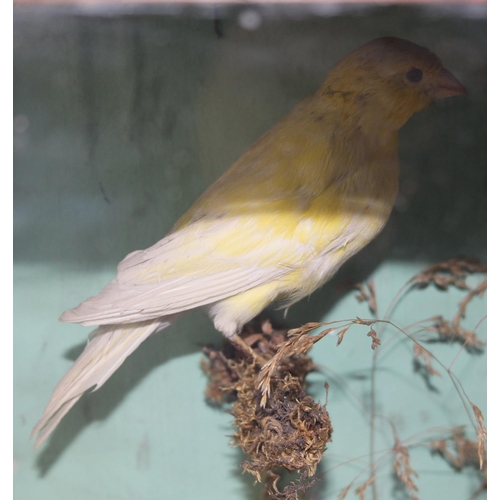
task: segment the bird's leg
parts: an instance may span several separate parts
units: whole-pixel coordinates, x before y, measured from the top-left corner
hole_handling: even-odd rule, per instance
[[[237,334],[230,337],[229,338],[230,341],[237,350],[241,352],[245,355],[250,356],[257,363],[262,366],[266,363],[265,359],[257,354],[245,341],[241,338],[239,334]]]

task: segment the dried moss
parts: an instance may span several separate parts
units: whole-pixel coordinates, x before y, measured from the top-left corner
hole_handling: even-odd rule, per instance
[[[264,477],[272,477],[274,481],[266,481],[269,495],[273,498],[297,498],[297,492],[311,485],[310,479],[314,474],[333,431],[329,417],[325,407],[306,394],[305,381],[307,375],[315,368],[311,359],[304,353],[298,354],[280,359],[271,379],[271,391],[265,407],[261,407],[261,394],[258,377],[262,366],[253,359],[227,342],[220,351],[209,347],[204,349],[207,359],[201,363],[210,380],[205,395],[214,404],[233,402],[231,413],[234,417],[235,431],[233,441],[249,457],[241,465],[244,471],[253,474],[259,482]],[[259,358],[267,361],[275,355],[278,349],[287,339],[286,330],[274,330],[268,322],[250,324],[240,336]],[[300,473],[300,480],[286,487],[281,493],[276,486],[279,478],[276,472],[283,469]]]

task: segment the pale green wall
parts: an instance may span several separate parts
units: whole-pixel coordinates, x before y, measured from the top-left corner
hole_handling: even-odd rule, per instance
[[[402,195],[384,233],[343,269],[339,277],[290,311],[287,322],[295,327],[305,321],[367,316],[366,306],[335,290],[342,283],[372,276],[378,286],[380,304],[387,306],[398,287],[425,264],[463,254],[486,257],[486,9],[377,8],[330,12],[285,7],[265,10],[261,26],[253,31],[243,29],[238,21],[242,8],[189,10],[177,15],[162,10],[134,12],[16,8],[14,20],[14,183],[14,482],[16,499],[148,499],[258,499],[250,478],[240,477],[238,452],[228,446],[231,416],[207,406],[203,399],[205,380],[199,368],[201,343],[217,343],[221,337],[203,315],[191,316],[146,342],[99,391],[83,398],[40,451],[34,451],[28,436],[59,379],[81,350],[88,330],[56,321],[61,312],[100,290],[114,275],[116,265],[128,252],[154,244],[203,190],[262,133],[302,99],[316,89],[331,66],[346,52],[372,38],[385,35],[403,36],[434,50],[469,90],[469,96],[441,101],[413,118],[401,133]],[[335,432],[327,451],[318,498],[333,498],[366,464],[366,460],[327,471],[345,457],[361,456],[368,452],[367,414],[355,402],[368,399],[371,351],[365,330],[357,330],[337,349],[334,338],[325,338],[312,353],[315,361],[342,376],[351,393],[346,393],[325,373],[311,375],[313,393],[324,400],[324,379],[330,383],[329,408]],[[436,426],[468,424],[467,415],[447,376],[434,380],[435,392],[413,370],[410,344],[393,342],[378,372],[378,411],[394,420],[402,439]],[[468,499],[480,483],[472,470],[457,475],[440,459],[416,448],[411,454],[422,499]],[[438,313],[451,317],[462,295],[430,290],[409,297],[393,318],[401,325]],[[454,368],[474,403],[486,410],[486,355],[472,356],[462,352]],[[401,498],[387,467],[378,476],[379,498]],[[473,302],[467,324],[472,327],[485,313],[485,300]],[[391,447],[390,427],[380,424],[376,449]],[[449,364],[459,346],[430,346]],[[221,18],[216,35],[214,14]],[[485,340],[484,323],[477,332]]]

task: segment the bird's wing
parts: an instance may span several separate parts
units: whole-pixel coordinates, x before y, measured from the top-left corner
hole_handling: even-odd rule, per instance
[[[87,325],[99,325],[142,321],[185,311],[215,302],[268,282],[279,279],[303,259],[307,248],[291,240],[284,229],[288,226],[282,224],[281,229],[269,219],[278,216],[283,223],[283,212],[276,215],[265,211],[261,216],[249,214],[238,216],[228,216],[220,221],[201,219],[164,238],[150,248],[130,254],[119,264],[117,277],[96,296],[90,298],[75,308],[67,311],[61,317],[61,321],[80,323]]]

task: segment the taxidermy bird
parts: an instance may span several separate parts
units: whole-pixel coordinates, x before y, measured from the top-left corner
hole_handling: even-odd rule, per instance
[[[90,335],[86,348],[57,386],[42,417],[33,430],[38,435],[36,446],[41,444],[86,390],[99,388],[147,337],[167,327],[181,315],[198,308],[205,308],[219,331],[234,342],[243,343],[238,335],[243,326],[272,302],[279,300],[287,307],[311,293],[331,278],[343,263],[371,241],[386,225],[398,191],[398,131],[412,115],[438,98],[462,94],[467,91],[431,51],[408,41],[395,38],[381,38],[363,45],[338,62],[317,92],[296,106],[291,112],[259,139],[202,195],[164,238],[148,249],[131,253],[118,266],[117,277],[100,292],[62,315],[60,321],[98,326]]]

